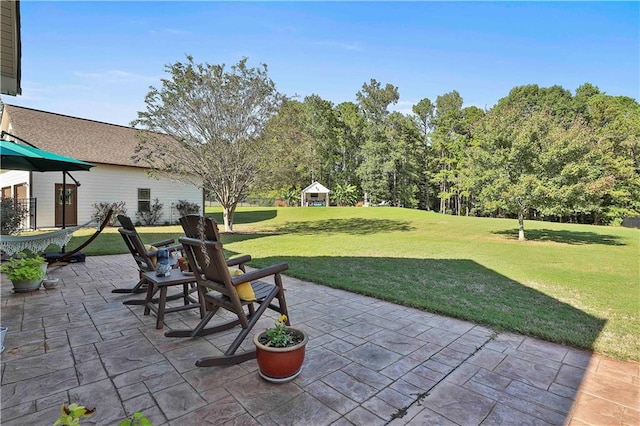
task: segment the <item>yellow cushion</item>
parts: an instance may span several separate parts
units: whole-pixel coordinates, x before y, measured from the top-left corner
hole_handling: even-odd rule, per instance
[[[146,252],[157,252],[158,249],[155,246],[149,245],[148,244],[144,246]],[[157,262],[157,258],[156,254],[154,254],[149,256],[154,266],[156,266]]]
[[[248,283],[243,283],[235,286],[237,292],[240,299],[246,301],[255,301],[256,299],[255,294],[252,287],[250,282],[246,282]],[[238,276],[243,274],[243,270],[233,268],[229,268],[229,272],[232,277]]]

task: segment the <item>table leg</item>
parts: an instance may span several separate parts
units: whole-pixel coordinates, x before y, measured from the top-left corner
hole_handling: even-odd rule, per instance
[[[185,306],[189,304],[190,303],[189,298],[189,290],[190,284],[185,283],[184,285],[183,283],[183,292],[184,304]]]
[[[158,303],[157,320],[156,325],[156,329],[163,329],[163,322],[165,310],[166,301],[167,297],[167,286],[162,286],[160,290],[160,295]]]
[[[153,297],[155,284],[154,286],[152,283],[146,282],[147,289],[145,301],[144,306],[145,306],[144,311],[144,315],[149,315],[150,313],[150,309],[148,305],[151,301]]]

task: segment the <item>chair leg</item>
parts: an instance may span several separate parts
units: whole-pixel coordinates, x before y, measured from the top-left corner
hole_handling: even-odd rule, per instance
[[[112,293],[128,293],[126,294],[135,293],[141,293],[145,291],[146,291],[146,283],[142,278],[138,283],[131,288],[122,288],[114,289],[113,288]]]
[[[209,335],[232,328],[239,324],[239,320],[233,320],[217,326],[209,328],[204,328],[207,324],[215,315],[220,307],[213,307],[212,309],[208,310],[202,319],[194,329],[186,330],[172,330],[165,333],[165,337],[192,337]]]
[[[247,328],[243,328],[226,351],[223,356],[201,358],[196,363],[196,367],[204,367],[221,366],[241,363],[256,357],[256,351],[254,350],[235,354],[235,352],[241,345],[266,309],[270,307],[269,301],[273,299],[274,296],[270,296],[260,303],[258,309],[254,310],[251,303],[249,307],[250,312],[248,326]]]
[[[284,293],[284,288],[282,282],[281,275],[277,273],[275,277],[276,285],[279,290],[276,297],[278,300],[279,309],[275,310],[286,316],[287,320],[285,324],[289,326],[291,325],[286,301]]]
[[[239,354],[218,356],[216,357],[207,357],[201,358],[197,360],[195,365],[198,367],[204,367],[225,366],[229,365],[238,364],[256,358],[256,353],[255,349],[250,351],[244,352]]]

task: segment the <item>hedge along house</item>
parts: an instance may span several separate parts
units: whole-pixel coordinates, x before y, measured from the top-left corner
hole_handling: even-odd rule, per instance
[[[188,185],[166,178],[149,177],[145,164],[134,162],[132,158],[138,143],[137,130],[133,128],[5,104],[0,125],[5,140],[22,139],[42,149],[88,162],[96,165],[89,171],[70,172],[73,179],[66,178],[67,198],[65,208],[65,225],[71,226],[87,222],[96,214],[94,203],[124,201],[127,214],[135,223],[137,211],[148,211],[156,198],[163,204],[162,216],[158,223],[176,223],[180,215],[173,206],[181,199],[197,204],[204,214],[203,192],[201,188]],[[3,170],[0,163],[0,186],[3,197],[12,197],[30,206],[29,220],[25,227],[31,229],[60,227],[62,223],[62,199],[63,177],[61,172],[32,172]]]
[[[330,206],[329,197],[330,190],[318,182],[316,181],[310,185],[302,190],[301,195],[301,206]]]

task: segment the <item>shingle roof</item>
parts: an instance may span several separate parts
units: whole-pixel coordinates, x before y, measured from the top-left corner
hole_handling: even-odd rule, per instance
[[[8,119],[12,127],[8,132],[40,148],[92,163],[118,165],[138,167],[147,167],[142,163],[133,163],[132,157],[138,142],[136,135],[137,130],[133,128],[48,112],[17,106],[4,104],[4,121]]]

